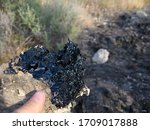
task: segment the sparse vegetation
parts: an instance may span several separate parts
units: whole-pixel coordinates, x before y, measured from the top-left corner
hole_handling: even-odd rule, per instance
[[[6,35],[2,30],[1,33],[1,37],[7,40],[1,40],[1,45],[0,52],[1,54],[0,59],[2,63],[2,57],[10,57],[6,54],[7,50],[11,51],[8,53],[14,54],[9,48],[13,47],[15,52],[18,45],[20,46],[26,38],[27,38],[32,35],[40,37],[45,45],[46,46],[50,48],[56,48],[62,46],[62,44],[68,37],[72,39],[75,39],[82,26],[79,25],[81,25],[78,18],[79,13],[75,10],[74,5],[76,3],[73,3],[68,1],[67,0],[65,4],[63,0],[54,0],[56,1],[51,0],[47,1],[41,0],[33,0],[35,1],[27,0],[16,0],[18,1],[1,0],[0,3],[0,7],[5,13],[2,15],[4,17],[4,15],[5,14],[6,18],[0,18],[0,22],[2,25],[3,20],[10,20],[9,17],[10,12],[11,12],[11,16],[13,16],[14,20],[10,28],[9,23],[5,22],[6,29],[10,31],[11,29],[11,35],[10,33]],[[8,46],[5,48],[3,47]]]
[[[92,27],[94,19],[92,17],[93,13],[97,18],[100,14],[100,10],[104,8],[115,9],[121,8],[122,9],[127,9],[140,8],[144,6],[145,4],[150,3],[150,0],[81,0],[24,0],[0,0],[0,63],[4,62],[11,58],[17,52],[16,48],[20,47],[24,43],[25,39],[32,35],[37,38],[41,40],[40,43],[44,43],[48,48],[61,48],[66,41],[68,37],[73,40],[77,40],[76,39],[82,29],[86,27]],[[21,48],[19,52],[22,50]],[[38,44],[38,42],[35,43]]]

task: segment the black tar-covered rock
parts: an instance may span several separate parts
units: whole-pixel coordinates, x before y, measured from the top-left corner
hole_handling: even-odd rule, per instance
[[[53,95],[52,102],[54,104],[58,107],[63,107],[67,105],[73,100],[74,100],[79,93],[82,88],[83,86],[84,88],[84,83],[83,79],[85,70],[84,65],[84,58],[81,56],[80,51],[75,44],[70,41],[65,45],[64,49],[57,52],[49,52],[49,50],[41,46],[37,46],[28,50],[19,56],[18,58],[14,59],[10,62],[9,67],[6,72],[17,73],[18,68],[20,70],[24,72],[28,72],[32,74],[34,78],[42,80],[47,83],[49,85]]]

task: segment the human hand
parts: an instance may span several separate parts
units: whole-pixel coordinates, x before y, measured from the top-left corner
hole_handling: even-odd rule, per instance
[[[45,93],[43,91],[39,91],[35,93],[31,98],[30,100],[29,98],[29,101],[23,105],[23,106],[13,112],[20,113],[38,113],[42,112],[43,106],[44,108],[45,98]]]

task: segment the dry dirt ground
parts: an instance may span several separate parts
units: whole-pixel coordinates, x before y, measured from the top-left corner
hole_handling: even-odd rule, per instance
[[[86,70],[85,81],[87,86],[91,89],[91,94],[87,97],[82,97],[77,100],[76,107],[72,109],[72,112],[137,112],[150,112],[150,9],[146,8],[142,10],[131,11],[117,15],[113,18],[107,19],[107,21],[103,22],[93,29],[84,30],[80,36],[79,40],[78,45],[81,50],[82,54],[86,57]],[[41,89],[45,89],[47,93],[48,93],[47,104],[45,110],[47,112],[54,112],[50,109],[57,109],[53,106],[51,108],[51,103],[49,98],[50,92],[46,89],[44,84],[40,83],[31,77],[28,80],[24,74],[19,74],[21,80],[17,78],[15,82],[7,77],[7,80],[11,80],[11,84],[6,85],[10,87],[5,88],[3,84],[8,82],[0,80],[0,112],[6,112],[11,111],[16,108],[23,104],[24,99],[28,99],[31,95],[31,90]],[[98,49],[102,49],[100,48],[107,49],[110,53],[108,62],[104,64],[97,64],[93,63],[91,59]],[[22,79],[26,81],[25,86],[21,86],[18,88],[12,87],[16,82],[20,83]],[[26,84],[32,80],[32,84],[28,85]],[[42,88],[38,85],[42,84]],[[1,74],[0,79],[2,79],[2,75]]]
[[[76,112],[150,112],[150,8],[147,7],[141,10],[131,11],[116,15],[114,18],[107,19],[104,23],[99,25],[96,29],[88,29],[82,33],[79,41],[79,45],[83,54],[84,54],[87,59],[86,63],[87,67],[87,72],[85,77],[86,85],[91,89],[91,93],[89,97],[85,97],[78,101],[78,105],[76,107]],[[100,48],[107,49],[110,53],[109,59],[107,63],[101,65],[93,63],[91,59],[98,49],[102,49]]]

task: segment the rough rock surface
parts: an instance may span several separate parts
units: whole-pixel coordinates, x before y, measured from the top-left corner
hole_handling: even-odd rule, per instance
[[[26,101],[26,96],[28,100],[30,96],[36,90],[45,90],[47,93],[47,101],[45,107],[46,112],[52,111],[51,112],[55,111],[60,108],[64,108],[66,107],[79,96],[84,94],[84,91],[87,91],[87,87],[84,85],[84,81],[83,79],[85,70],[84,65],[84,58],[81,56],[80,51],[75,44],[70,41],[65,45],[63,50],[56,52],[50,52],[45,48],[41,46],[37,46],[28,50],[11,60],[9,64],[5,64],[0,67],[0,89],[1,87],[0,94],[0,111],[5,112],[13,110],[18,103],[20,105]]]

